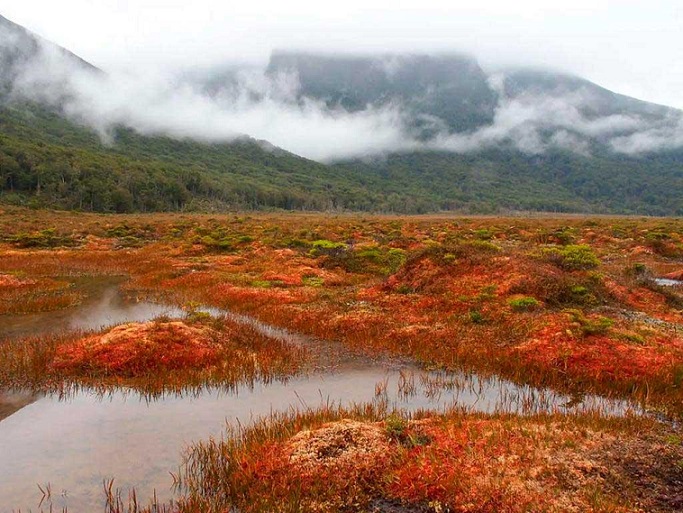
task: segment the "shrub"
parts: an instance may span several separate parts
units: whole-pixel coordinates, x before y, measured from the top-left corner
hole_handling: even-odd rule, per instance
[[[679,387],[683,386],[683,364],[679,364],[674,367],[674,368],[672,372],[673,378],[673,382],[674,386]]]
[[[322,287],[324,284],[324,279],[320,277],[316,276],[304,276],[303,275],[302,280],[303,285],[307,286],[316,287]]]
[[[479,230],[475,230],[474,234],[476,239],[483,240],[488,240],[493,239],[494,235],[490,230],[486,229],[477,229]]]
[[[427,445],[431,442],[431,438],[423,433],[411,432],[407,422],[402,418],[396,415],[391,415],[385,419],[385,429],[388,437],[393,441],[407,448],[412,448]]]
[[[312,248],[309,253],[310,255],[315,256],[325,255],[332,256],[337,256],[343,253],[347,248],[346,244],[342,243],[334,242],[329,240],[323,239],[312,241],[311,246]]]
[[[397,441],[401,440],[404,435],[407,428],[407,424],[404,419],[396,415],[392,415],[387,417],[385,421],[385,428],[388,435],[390,439]]]
[[[545,266],[528,273],[509,289],[510,294],[532,296],[550,307],[585,306],[592,305],[609,300],[611,296],[599,275],[579,276]]]
[[[633,265],[626,268],[624,272],[625,276],[634,277],[639,280],[647,280],[651,278],[652,274],[650,270],[645,264],[641,263],[634,263]]]
[[[202,245],[211,250],[220,252],[225,251],[229,251],[234,249],[233,240],[226,238],[218,239],[211,235],[206,235],[201,238],[200,241]]]
[[[398,271],[402,265],[406,262],[406,253],[404,250],[397,248],[391,248],[388,252],[386,258],[386,262],[388,274],[392,274]]]
[[[539,301],[532,297],[524,296],[526,297],[516,298],[510,299],[508,302],[513,311],[519,312],[530,311],[535,309],[540,305]]]
[[[568,245],[561,248],[546,248],[543,253],[548,260],[562,268],[569,271],[595,269],[601,262],[588,245]]]
[[[470,321],[474,324],[483,324],[487,321],[483,315],[480,310],[476,309],[473,309],[469,311],[469,317]]]
[[[396,287],[396,292],[400,294],[409,294],[414,292],[414,290],[410,285],[406,284],[401,284]]]
[[[572,322],[576,324],[583,336],[605,334],[610,330],[614,323],[612,319],[606,317],[600,316],[593,318],[588,318],[579,310],[572,309],[565,312],[570,315]]]
[[[344,244],[342,248],[331,250],[323,266],[328,268],[339,267],[349,272],[356,273],[363,273],[383,275],[389,275],[394,273],[399,270],[406,260],[405,251],[393,248],[390,249],[377,246],[361,247],[357,249],[347,248]]]
[[[670,234],[658,231],[649,233],[645,237],[645,244],[649,247],[656,253],[662,256],[673,258],[680,257],[683,253],[683,245],[677,243]]]
[[[10,242],[19,247],[26,248],[49,248],[63,246],[74,246],[76,242],[73,237],[59,235],[54,228],[28,233],[19,233],[14,236],[9,238]]]

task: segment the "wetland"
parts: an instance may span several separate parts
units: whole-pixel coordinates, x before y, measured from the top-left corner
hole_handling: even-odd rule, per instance
[[[680,273],[683,251],[682,224],[677,220],[593,219],[398,218],[281,214],[211,216],[203,215],[98,216],[8,209],[0,217],[4,229],[0,265],[0,511],[66,509],[73,511],[228,511],[318,510],[330,511],[526,511],[530,503],[565,512],[573,502],[600,511],[635,511],[644,503],[653,511],[675,511],[683,458],[680,437],[683,355]],[[650,495],[631,472],[636,466],[659,492]],[[304,438],[319,449],[314,454],[302,453],[297,444]],[[562,446],[562,461],[550,461],[549,448]],[[377,452],[376,465],[350,464]],[[653,456],[658,451],[673,464],[667,471]],[[562,480],[568,472],[580,478],[581,487]],[[463,486],[453,484],[453,469],[459,469]],[[638,462],[625,455],[639,446]],[[474,449],[467,460],[463,460],[462,447]],[[468,480],[485,484],[474,490]]]

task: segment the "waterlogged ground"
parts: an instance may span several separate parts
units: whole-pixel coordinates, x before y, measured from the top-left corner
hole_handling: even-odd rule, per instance
[[[559,511],[677,511],[683,508],[683,448],[678,420],[683,413],[683,222],[670,219],[489,219],[276,215],[240,216],[108,216],[7,210],[0,217],[0,340],[6,339],[0,351],[0,455],[0,497],[2,507],[34,509],[49,482],[52,505],[79,512],[103,507],[102,481],[112,479],[125,492],[134,485],[143,499],[155,489],[161,502],[171,496],[172,471],[180,477],[184,511],[272,511],[280,503],[297,510],[458,511],[524,511],[525,505],[540,504]],[[322,453],[299,458],[298,440],[318,434]],[[352,462],[380,448],[383,455],[372,468],[345,465],[344,454]],[[110,328],[120,322],[161,316],[185,316],[181,322],[166,318],[128,328]],[[349,489],[332,497],[323,492],[336,475]],[[160,355],[156,360],[122,359],[128,349]],[[451,486],[445,468],[453,469],[463,487]],[[190,465],[179,471],[182,447],[187,447]],[[220,451],[207,437],[228,436]],[[253,426],[245,433],[223,430],[227,426]],[[186,348],[180,333],[195,338]],[[416,423],[404,417],[410,411],[420,420]],[[106,328],[98,335],[78,331]],[[188,369],[181,367],[186,349]]]
[[[121,277],[104,277],[92,277],[78,280],[85,291],[85,298],[78,304],[54,311],[49,311],[17,315],[3,315],[0,327],[0,339],[16,338],[82,330],[98,330],[125,322],[143,321],[162,316],[178,317],[184,314],[179,307],[125,297],[117,286],[125,280]]]
[[[347,407],[368,402],[406,411],[464,409],[480,412],[509,412],[525,414],[556,411],[569,412],[597,411],[607,415],[619,415],[638,411],[638,407],[623,401],[590,396],[573,397],[519,385],[493,377],[485,378],[472,374],[426,371],[409,362],[383,357],[373,358],[344,351],[338,344],[325,343],[269,326],[243,314],[230,316],[257,328],[262,332],[314,350],[319,364],[305,375],[277,381],[222,388],[214,387],[182,393],[167,393],[151,397],[132,390],[96,391],[88,388],[43,394],[15,392],[0,399],[0,404],[15,405],[15,411],[0,423],[0,496],[1,512],[36,509],[43,495],[36,484],[52,489],[50,504],[73,511],[96,511],[104,507],[103,482],[114,479],[117,486],[124,490],[135,488],[142,498],[155,494],[161,502],[173,497],[171,472],[177,473],[182,451],[192,442],[221,435],[226,424],[248,426],[253,419],[274,413],[338,405]],[[63,312],[50,323],[48,314],[33,315],[34,319],[44,318],[44,322],[34,324],[37,332],[97,329],[126,321],[144,321],[159,315],[183,315],[182,309],[127,299],[110,279],[104,279],[98,288],[91,279],[89,301]],[[24,327],[23,335],[31,335],[29,327]],[[211,308],[211,314],[220,315],[220,311]]]

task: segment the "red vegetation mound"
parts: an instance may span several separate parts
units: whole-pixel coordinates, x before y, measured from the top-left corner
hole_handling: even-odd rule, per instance
[[[132,323],[119,326],[102,335],[91,336],[66,345],[60,346],[51,365],[53,371],[72,373],[87,373],[91,375],[112,375],[128,377],[138,376],[161,370],[187,369],[205,367],[217,363],[221,355],[220,345],[215,342],[214,330],[189,326],[181,321],[168,322]]]
[[[35,280],[25,279],[21,279],[15,276],[8,274],[0,274],[0,287],[6,287],[10,288],[26,286],[35,284]]]
[[[679,280],[683,281],[683,269],[669,273],[664,276],[665,278],[675,280]]]

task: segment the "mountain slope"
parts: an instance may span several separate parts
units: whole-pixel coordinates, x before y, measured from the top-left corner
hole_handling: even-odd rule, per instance
[[[247,139],[231,144],[208,145],[188,140],[180,141],[164,137],[144,137],[128,129],[118,129],[114,146],[103,145],[95,132],[73,124],[55,114],[33,107],[0,111],[0,179],[4,192],[0,197],[15,203],[99,211],[148,211],[190,209],[209,210],[230,208],[251,209],[273,208],[319,210],[353,210],[418,213],[446,210],[475,213],[491,213],[520,210],[668,215],[683,215],[683,155],[671,153],[647,159],[624,156],[617,163],[612,156],[590,157],[558,151],[533,156],[503,149],[462,155],[448,152],[418,152],[390,155],[374,160],[357,160],[326,166],[279,150],[265,149],[262,143]]]
[[[516,98],[524,95],[533,97],[542,95],[560,97],[570,95],[582,95],[584,100],[581,104],[583,114],[593,118],[614,115],[639,115],[651,120],[663,119],[669,116],[678,116],[681,112],[672,108],[643,101],[615,93],[582,78],[562,73],[536,69],[514,69],[506,72],[503,87],[504,93],[511,98]]]
[[[299,53],[276,52],[271,58],[267,70],[267,74],[295,73],[301,86],[298,96],[323,101],[331,108],[339,107],[351,112],[363,110],[370,106],[377,108],[393,104],[401,106],[413,127],[428,127],[433,124],[442,125],[453,131],[463,131],[476,128],[492,122],[497,96],[489,87],[486,75],[473,58],[459,55],[444,55],[440,56],[420,55],[348,56],[336,57]]]
[[[553,150],[535,156],[502,149],[494,149],[465,155],[448,152],[415,152],[390,155],[373,162],[358,160],[339,163],[337,167],[367,176],[380,177],[388,211],[415,212],[446,210],[471,213],[490,214],[513,211],[528,211],[665,215],[683,215],[683,155],[673,153],[646,160],[625,156],[618,160],[611,156],[583,156],[569,151]],[[406,197],[404,191],[416,191]]]
[[[0,201],[26,205],[109,212],[280,208],[284,209],[345,210],[418,213],[449,210],[477,213],[535,210],[567,212],[683,215],[683,150],[668,140],[682,125],[680,111],[621,96],[582,79],[548,71],[512,70],[501,76],[487,75],[472,58],[456,55],[437,56],[403,55],[339,57],[277,52],[264,72],[266,77],[294,76],[299,87],[290,95],[275,99],[290,109],[313,102],[324,116],[395,108],[401,113],[400,122],[412,149],[321,164],[245,136],[227,143],[205,143],[190,139],[144,135],[124,123],[108,127],[106,144],[101,133],[68,117],[69,72],[75,69],[92,73],[102,72],[65,50],[0,17],[0,59],[3,69],[0,103]],[[241,86],[238,69],[192,78],[205,95],[220,97]],[[23,77],[27,69],[48,74],[40,92],[28,89]],[[55,57],[67,63],[56,77],[50,75],[52,68],[38,65]],[[631,153],[622,149],[638,143],[642,149],[655,142],[658,149]],[[248,101],[258,104],[264,98],[249,92]]]
[[[113,145],[104,145],[94,131],[72,123],[54,113],[35,106],[23,106],[16,109],[0,108],[0,180],[6,201],[71,209],[102,211],[140,211],[233,208],[270,208],[323,210],[346,206],[361,209],[370,209],[373,197],[353,180],[331,168],[277,149],[272,149],[257,141],[245,138],[230,144],[205,144],[189,140],[181,141],[164,137],[147,137],[125,128],[116,129]]]
[[[79,69],[94,73],[101,72],[97,68],[64,48],[46,41],[27,30],[23,27],[5,18],[0,15],[0,101],[6,100],[8,95],[12,93],[19,77],[38,61],[56,57]]]

